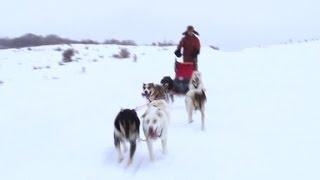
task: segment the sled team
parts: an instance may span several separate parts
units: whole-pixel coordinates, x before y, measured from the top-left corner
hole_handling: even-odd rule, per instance
[[[181,40],[174,54],[178,57],[183,56],[183,64],[191,64],[193,65],[191,70],[187,70],[186,74],[190,73],[191,77],[179,77],[176,68],[176,76],[174,80],[169,76],[165,76],[161,79],[160,84],[154,83],[143,83],[142,90],[142,96],[148,100],[147,108],[141,117],[142,121],[142,128],[146,141],[149,153],[150,160],[154,160],[153,142],[159,139],[161,140],[162,148],[162,152],[166,154],[167,148],[168,130],[168,126],[170,119],[170,115],[167,105],[174,102],[174,94],[181,92],[178,85],[180,80],[182,84],[186,90],[185,93],[181,93],[185,96],[185,105],[188,117],[188,122],[190,123],[194,122],[192,116],[195,111],[200,111],[201,115],[201,130],[205,130],[205,104],[207,100],[201,74],[198,70],[198,64],[197,57],[200,52],[200,43],[198,37],[199,33],[194,30],[193,26],[188,26],[186,31],[183,33],[184,37]],[[129,142],[130,146],[129,153],[129,158],[127,165],[131,165],[136,149],[137,141],[140,141],[140,120],[135,109],[121,109],[115,119],[114,126],[114,144],[118,154],[118,161],[120,162],[124,159],[123,152],[127,152],[127,148],[126,144]],[[183,54],[181,53],[181,49],[183,49]],[[187,82],[184,85],[182,82]]]

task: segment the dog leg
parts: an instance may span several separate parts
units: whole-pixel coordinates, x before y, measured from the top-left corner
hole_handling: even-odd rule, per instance
[[[166,139],[162,139],[161,141],[162,145],[163,154],[166,154],[167,152],[167,140]]]
[[[114,136],[114,143],[118,153],[118,162],[120,163],[123,159],[124,158],[122,154],[120,145],[121,143],[119,138],[115,135]]]
[[[134,141],[130,141],[130,157],[128,161],[128,167],[132,162],[132,160],[134,156],[136,149],[136,142]]]
[[[186,97],[185,102],[186,110],[188,114],[188,122],[191,123],[193,122],[192,117],[193,110],[192,105],[193,107],[192,102],[192,100],[188,97]]]
[[[122,144],[123,145],[123,149],[124,153],[127,152],[128,148],[127,147],[126,142],[122,141],[121,145]]]
[[[168,103],[170,103],[170,99],[168,93],[166,91],[164,97],[165,95],[165,99],[166,103],[170,104]]]
[[[170,94],[172,104],[174,101],[174,96],[172,92]]]
[[[205,128],[205,116],[204,109],[201,109],[201,122],[202,120],[201,130],[204,130]]]
[[[193,112],[191,107],[189,107],[187,111],[188,111],[188,122],[191,123],[193,122],[193,117],[192,119]]]
[[[148,139],[147,140],[147,145],[148,147],[150,160],[153,161],[154,159],[153,151],[153,147],[152,140]]]

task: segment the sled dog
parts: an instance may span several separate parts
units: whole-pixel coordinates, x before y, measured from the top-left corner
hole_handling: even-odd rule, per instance
[[[203,85],[201,73],[198,71],[194,71],[190,80],[189,85],[189,90],[186,94],[185,99],[185,104],[188,115],[188,122],[192,124],[193,120],[192,116],[195,111],[200,111],[201,113],[201,120],[202,124],[201,126],[201,130],[204,130],[205,128],[205,104],[207,100],[206,93],[205,95],[205,90]]]
[[[162,99],[168,102],[168,98],[165,87],[161,85],[152,83],[143,83],[143,91],[142,96],[145,96],[149,102],[154,101],[152,100],[157,100]]]
[[[165,89],[166,96],[168,97],[167,99],[169,100],[170,99],[173,104],[174,100],[174,93],[173,89],[174,87],[174,83],[173,79],[169,76],[164,76],[161,80],[160,82]]]
[[[118,161],[120,162],[124,159],[121,149],[121,145],[123,146],[123,150],[127,152],[127,148],[126,143],[129,142],[130,144],[130,156],[128,162],[129,166],[132,162],[136,149],[137,140],[140,138],[139,134],[140,121],[138,116],[135,110],[127,109],[121,109],[117,116],[116,117],[114,123],[114,144],[117,150],[118,154]]]
[[[142,116],[142,123],[144,134],[146,138],[149,154],[150,160],[154,160],[153,143],[153,141],[156,141],[157,139],[161,139],[163,153],[166,153],[167,149],[168,124],[169,122],[170,117],[169,112],[167,109],[167,103],[163,100],[154,100],[149,104],[148,108],[144,113]]]

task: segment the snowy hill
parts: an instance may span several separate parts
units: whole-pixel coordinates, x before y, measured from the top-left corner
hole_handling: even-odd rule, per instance
[[[203,47],[199,59],[199,66],[207,92],[208,102],[206,108],[206,131],[200,131],[200,113],[196,114],[194,123],[188,124],[183,97],[176,97],[176,101],[170,105],[171,120],[169,129],[168,154],[162,155],[160,140],[155,143],[155,161],[150,163],[146,144],[140,141],[131,167],[125,168],[126,158],[121,165],[117,163],[117,155],[113,143],[113,126],[114,118],[121,108],[134,108],[145,103],[145,99],[141,98],[142,82],[159,82],[164,75],[174,76],[174,47],[151,47],[145,46],[127,47],[130,53],[137,55],[137,63],[132,58],[117,60],[111,56],[119,52],[120,46],[92,45],[71,45],[78,52],[74,57],[77,61],[62,66],[58,63],[62,57],[57,48],[66,49],[70,46],[45,46],[28,49],[12,49],[0,51],[0,113],[0,179],[7,180],[68,180],[155,179],[250,180],[319,179],[320,155],[320,115],[319,111],[320,87],[318,80],[320,76],[320,42],[300,44],[273,46],[266,48],[254,48],[232,53],[215,51],[208,47]],[[143,109],[137,112],[141,116]]]

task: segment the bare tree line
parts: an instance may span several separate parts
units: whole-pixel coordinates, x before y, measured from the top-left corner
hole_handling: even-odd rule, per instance
[[[70,44],[104,44],[121,45],[125,45],[136,46],[137,44],[132,40],[126,40],[108,39],[101,43],[93,40],[87,39],[79,41],[66,38],[62,38],[58,36],[53,34],[45,36],[37,35],[30,33],[14,38],[0,38],[0,49],[17,48],[31,47],[36,46],[49,45]],[[176,45],[176,43],[163,41],[165,42],[152,43],[149,45],[156,46],[171,46]]]
[[[127,45],[131,45],[133,46],[138,45],[132,40],[125,40],[121,41],[113,39],[109,40],[105,40],[105,42],[101,43],[98,42],[93,40],[87,39],[79,41],[66,38],[62,38],[56,35],[51,34],[51,35],[44,36],[32,34],[33,33],[29,33],[16,38],[0,38],[0,49],[15,48],[31,47],[36,46],[49,45],[70,44],[108,44]]]

